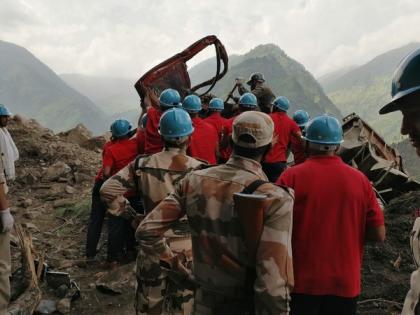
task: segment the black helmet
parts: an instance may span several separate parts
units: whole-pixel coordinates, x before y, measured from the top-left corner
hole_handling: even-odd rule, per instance
[[[391,90],[392,99],[390,102],[380,109],[379,113],[384,114],[398,110],[405,106],[406,103],[411,103],[410,99],[413,97],[420,97],[420,49],[417,49],[404,58],[400,63],[394,73],[392,81],[392,92]]]
[[[248,85],[251,85],[251,82],[256,82],[254,81],[261,82],[265,82],[264,75],[261,73],[257,72],[252,74],[250,75],[252,76],[250,76],[248,81],[247,82]]]

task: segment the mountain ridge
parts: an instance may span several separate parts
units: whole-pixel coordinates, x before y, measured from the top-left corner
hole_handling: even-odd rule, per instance
[[[281,48],[274,44],[263,44],[255,47],[248,52],[242,55],[234,55],[229,57],[230,63],[230,69],[223,79],[218,82],[212,92],[220,97],[225,98],[233,87],[236,77],[248,78],[249,75],[254,72],[262,72],[266,79],[267,84],[271,87],[276,95],[283,95],[289,98],[291,102],[291,112],[300,109],[306,109],[312,116],[322,114],[327,112],[339,117],[341,117],[341,113],[324,93],[320,85],[309,71],[301,64],[287,55]],[[189,71],[193,85],[201,82],[213,76],[216,66],[214,60],[208,59],[191,68]]]
[[[56,73],[24,47],[4,41],[0,41],[0,70],[2,74],[0,78],[0,101],[9,107],[13,111],[35,119],[49,128],[57,132],[69,129],[80,123],[84,124],[96,134],[103,132],[105,127],[109,124],[107,116],[89,99],[65,83]]]

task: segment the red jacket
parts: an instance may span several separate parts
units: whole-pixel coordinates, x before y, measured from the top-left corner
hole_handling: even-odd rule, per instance
[[[102,152],[102,160],[104,157],[104,155],[108,147],[115,143],[115,140],[111,140],[107,142],[106,142],[103,147]],[[101,166],[95,178],[95,182],[97,182],[101,180],[103,180],[103,166]]]
[[[366,227],[374,228],[384,224],[384,218],[383,213],[378,204],[375,194],[369,181],[363,173],[347,165],[338,156],[315,156],[307,159],[304,163],[291,167],[283,172],[277,183],[292,188],[295,194],[295,199],[293,211],[293,230],[292,237],[293,263],[295,280],[294,293],[314,295],[333,295],[352,298],[360,294],[360,273]]]
[[[137,142],[138,152],[138,154],[144,154],[145,150],[145,131],[140,127],[138,127],[137,130],[135,138]]]
[[[103,162],[103,168],[107,167],[111,167],[111,175],[113,175],[123,168],[136,158],[138,151],[137,140],[134,138],[130,139],[125,139],[117,140],[111,145],[107,147],[104,153]]]
[[[144,153],[149,154],[157,153],[163,150],[164,144],[158,131],[159,123],[160,118],[163,112],[153,107],[149,107],[147,114],[147,121],[145,131],[145,149]]]
[[[294,153],[295,164],[302,163],[305,159],[304,149],[300,137],[301,132],[299,127],[294,120],[289,117],[285,112],[275,112],[270,114],[270,118],[271,117],[274,123],[274,132],[273,137],[272,148],[266,156],[264,162],[270,163],[283,162],[287,162],[287,152],[290,145],[293,155]]]
[[[192,157],[207,161],[210,164],[216,164],[217,162],[216,153],[218,148],[219,138],[216,129],[210,124],[198,117],[194,117],[192,120],[194,131],[191,137],[190,144],[188,150],[188,154]]]

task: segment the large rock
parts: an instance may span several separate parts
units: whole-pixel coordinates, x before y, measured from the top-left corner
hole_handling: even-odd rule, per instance
[[[53,181],[57,180],[61,177],[71,172],[71,168],[66,163],[59,161],[49,167],[46,171],[43,179],[46,181]]]
[[[92,133],[82,124],[78,124],[76,127],[65,132],[62,132],[58,134],[63,140],[80,145],[88,140],[92,137]]]

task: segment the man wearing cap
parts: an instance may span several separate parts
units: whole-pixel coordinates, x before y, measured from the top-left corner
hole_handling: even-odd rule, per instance
[[[400,110],[403,116],[401,131],[401,135],[408,135],[411,143],[416,149],[416,153],[420,158],[420,49],[417,49],[404,58],[400,63],[393,75],[391,93],[393,99],[378,112],[384,114]],[[412,315],[420,313],[419,301],[420,293],[420,268],[411,274],[410,289],[406,297],[403,308],[402,315]],[[420,266],[420,218],[416,218],[413,229],[410,235],[410,243],[416,265]]]
[[[134,189],[138,197],[142,198],[146,213],[148,213],[170,193],[174,190],[175,183],[192,170],[204,166],[202,162],[186,155],[186,151],[190,137],[193,131],[192,123],[188,113],[181,109],[175,108],[165,111],[161,117],[159,125],[159,132],[165,145],[163,151],[152,155],[144,155],[139,157],[105,182],[101,189],[101,196],[107,204],[110,212],[117,213],[124,217],[128,217],[133,221],[132,225],[136,226],[141,218],[134,216],[129,203],[123,195],[128,191]],[[137,259],[137,278],[138,284],[136,292],[136,314],[165,314],[168,309],[177,314],[189,314],[192,302],[192,292],[179,290],[172,282],[168,282],[157,261],[146,255],[144,251],[139,251]],[[173,229],[165,234],[167,241],[172,249],[185,252],[187,260],[191,261],[191,243],[185,219]],[[162,294],[166,289],[166,293]]]
[[[151,154],[159,152],[164,148],[164,144],[158,132],[158,127],[160,118],[164,111],[171,108],[176,107],[181,107],[181,98],[177,90],[169,89],[163,90],[159,97],[159,109],[155,108],[152,106],[149,107],[147,113],[148,121],[146,125],[145,132],[145,154]]]
[[[183,109],[187,111],[191,118],[194,129],[194,131],[191,137],[187,153],[191,156],[198,159],[203,160],[212,165],[217,163],[219,139],[216,129],[210,124],[198,116],[198,114],[202,108],[200,98],[195,95],[188,95],[184,100],[182,104]]]
[[[193,279],[196,287],[194,306],[194,314],[289,314],[289,293],[293,286],[293,275],[290,240],[292,221],[293,192],[267,182],[267,178],[262,170],[260,162],[270,147],[273,135],[274,126],[270,116],[260,112],[249,111],[241,114],[234,120],[232,137],[233,145],[233,156],[224,164],[191,172],[175,186],[175,191],[161,202],[142,222],[137,231],[140,248],[155,260],[163,259],[176,268],[177,257],[167,245],[163,237],[164,233],[186,214],[192,234],[194,274],[185,276]],[[245,234],[244,226],[239,220],[240,212],[235,207],[233,202],[234,194],[242,192],[246,187],[267,201],[262,214],[261,233],[257,240],[257,251],[252,260],[246,240],[251,234]],[[254,270],[256,277],[249,281],[248,270]]]
[[[343,140],[341,125],[337,119],[331,116],[319,116],[309,122],[305,136],[308,159],[303,163],[288,169],[281,175],[277,183],[292,188],[295,192],[295,200],[293,212],[293,234],[292,239],[295,286],[292,292],[291,315],[355,315],[357,310],[357,298],[360,293],[360,271],[364,244],[366,240],[381,241],[385,239],[384,217],[370,182],[362,172],[345,164],[335,153]]]
[[[265,79],[262,73],[257,72],[252,74],[247,82],[251,89],[251,93],[253,93],[257,97],[259,108],[260,106],[261,111],[266,113],[270,113],[272,108],[272,103],[275,97],[274,93],[273,93],[271,88],[265,83]],[[241,95],[249,91],[239,82],[238,85],[238,90]]]
[[[2,139],[0,141],[2,154],[2,158],[0,161],[0,314],[2,315],[7,313],[7,309],[10,297],[10,285],[9,278],[11,274],[10,234],[10,232],[13,228],[14,222],[13,216],[11,215],[7,194],[8,189],[6,183],[6,177],[12,179],[14,178],[14,163],[15,159],[14,148],[8,147],[13,145],[8,141],[12,141],[9,134],[5,128],[11,115],[10,111],[4,105],[0,104],[0,130]],[[5,164],[5,153],[10,156],[9,158],[13,165],[9,165],[9,169],[6,173]]]

